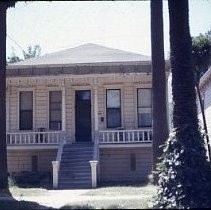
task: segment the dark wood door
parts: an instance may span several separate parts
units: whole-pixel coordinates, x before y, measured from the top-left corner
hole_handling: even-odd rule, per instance
[[[76,137],[76,141],[78,142],[91,141],[91,94],[90,90],[80,90],[75,92],[75,119]]]

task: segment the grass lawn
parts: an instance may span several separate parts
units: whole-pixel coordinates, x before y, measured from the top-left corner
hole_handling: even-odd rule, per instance
[[[150,208],[151,206],[151,202],[153,197],[156,193],[156,187],[150,184],[143,186],[118,186],[104,187],[91,190],[86,193],[82,194],[81,197],[84,196],[90,196],[91,200],[85,201],[82,198],[80,203],[76,202],[75,203],[71,203],[70,206],[75,205],[80,205],[85,207],[86,206],[91,209],[143,209]],[[101,196],[101,199],[94,199],[96,198],[100,198]],[[68,205],[64,206],[68,208]]]
[[[21,188],[14,186],[13,186],[9,188],[10,192],[13,195],[11,196],[20,197],[35,196],[43,196],[48,195],[48,191],[47,189],[39,188]]]
[[[0,193],[0,210],[13,209],[17,210],[20,209],[31,209],[29,210],[38,209],[50,209],[54,210],[61,209],[142,209],[151,208],[151,202],[153,197],[156,193],[156,187],[150,184],[146,185],[138,186],[112,186],[102,187],[95,189],[87,190],[83,190],[79,193],[76,193],[76,190],[59,190],[53,191],[40,188],[19,188],[14,186],[10,187],[10,191],[11,195],[23,201],[15,201],[17,200],[9,201],[3,200],[2,193]],[[33,200],[29,199],[33,198]]]
[[[93,189],[88,192],[82,195],[100,196],[99,195],[105,196],[104,195],[114,196],[119,195],[151,195],[156,193],[156,188],[154,185],[150,184],[145,184],[147,185],[127,186],[115,186],[103,187],[95,189]]]
[[[79,203],[75,203],[67,204],[63,207],[61,209],[63,208],[66,209],[70,208],[71,209],[78,206],[78,207],[92,209],[146,209],[151,208],[151,198],[141,198],[139,199],[113,199],[109,200],[105,199],[93,201],[83,201]]]

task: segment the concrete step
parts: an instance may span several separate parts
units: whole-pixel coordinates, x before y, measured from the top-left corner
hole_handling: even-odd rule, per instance
[[[91,170],[71,170],[66,169],[62,170],[62,173],[59,174],[91,174]]]
[[[60,179],[60,183],[64,182],[68,182],[68,183],[76,181],[80,182],[84,182],[82,181],[86,182],[90,182],[91,180],[91,176],[85,175],[87,176],[79,176],[81,177],[77,176],[63,176],[59,177]]]
[[[94,158],[87,157],[85,158],[81,157],[83,158],[79,158],[75,157],[77,158],[73,157],[62,157],[62,162],[61,160],[62,163],[69,162],[71,163],[76,162],[79,166],[81,162],[82,163],[86,163],[89,164],[89,161],[93,159]]]
[[[91,184],[81,184],[83,185],[77,184],[59,184],[59,187],[57,188],[62,189],[90,189],[91,188]]]
[[[91,178],[89,179],[77,179],[71,180],[65,179],[61,179],[59,184],[71,185],[75,184],[74,185],[78,184],[81,185],[85,184],[83,185],[87,185],[91,184]]]
[[[62,165],[60,168],[60,172],[61,170],[64,171],[76,171],[74,170],[83,171],[91,171],[91,166],[85,166],[81,167],[76,165],[71,167],[72,166],[68,166]]]
[[[93,160],[93,143],[81,142],[83,143],[78,143],[68,144],[64,145],[63,152],[61,159],[60,167],[59,180],[59,188],[62,189],[86,189],[91,188],[91,169],[89,161]]]
[[[70,148],[72,149],[68,148],[70,149],[63,149],[63,153],[66,154],[89,154],[93,153],[93,149],[88,150],[84,149],[85,150],[81,149],[77,149],[76,147],[76,149]]]
[[[64,156],[74,156],[78,157],[82,156],[80,157],[87,156],[93,156],[93,152],[83,152],[85,153],[81,152],[82,153],[78,152],[65,152],[61,155]]]

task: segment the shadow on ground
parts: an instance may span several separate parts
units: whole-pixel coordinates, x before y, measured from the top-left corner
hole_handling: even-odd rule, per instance
[[[54,208],[41,205],[35,202],[22,201],[12,200],[1,200],[0,203],[0,210],[36,210],[34,209],[39,210],[39,209],[46,210],[55,210],[64,209],[62,210],[68,209],[66,210],[75,209],[95,209],[91,206],[87,205],[70,205],[64,206],[60,208]]]
[[[98,188],[103,187],[142,187],[146,186],[150,183],[149,181],[135,182],[127,182],[123,181],[125,182],[104,182],[99,184],[98,187]]]
[[[46,206],[41,205],[35,202],[23,201],[18,201],[14,199],[12,201],[12,199],[10,200],[1,200],[0,203],[0,210],[75,210],[86,209],[88,210],[95,209],[95,207],[88,205],[66,205],[60,208],[54,208]],[[113,205],[107,208],[108,209],[123,209],[118,206],[113,206]]]

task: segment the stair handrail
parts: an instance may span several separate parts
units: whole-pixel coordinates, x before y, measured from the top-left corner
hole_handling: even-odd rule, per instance
[[[60,162],[61,160],[61,158],[63,150],[64,144],[66,143],[66,139],[67,138],[63,137],[59,144],[59,148],[58,149],[56,161]]]
[[[60,164],[63,151],[63,148],[66,142],[66,137],[64,136],[61,140],[59,144],[58,152],[57,153],[56,161],[52,161],[53,169],[53,188],[58,188],[58,180],[59,176]]]
[[[95,134],[94,146],[93,159],[94,160],[98,161],[99,159],[99,134],[97,131]]]

